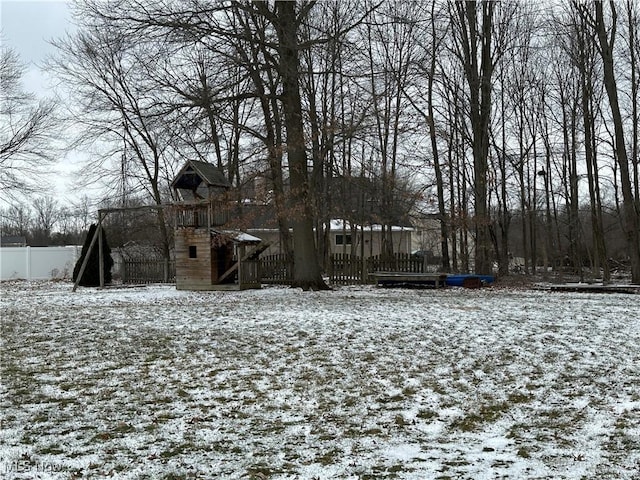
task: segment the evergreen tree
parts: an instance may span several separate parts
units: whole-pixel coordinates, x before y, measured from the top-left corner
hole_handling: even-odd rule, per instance
[[[78,285],[85,286],[100,286],[99,261],[99,250],[96,244],[94,245],[84,272]],[[105,230],[101,230],[103,250],[104,276],[104,284],[110,284],[112,280],[111,272],[114,262],[111,256],[111,251],[107,241]],[[86,256],[93,237],[94,237],[97,227],[94,223],[90,227],[82,249],[81,255],[75,266],[73,274],[74,283],[78,277],[80,270]]]

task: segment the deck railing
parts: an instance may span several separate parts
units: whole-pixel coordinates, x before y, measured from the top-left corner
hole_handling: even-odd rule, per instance
[[[224,202],[210,201],[212,202],[186,203],[181,203],[175,204],[175,215],[176,227],[205,228],[210,228],[225,225],[229,220],[229,205]]]

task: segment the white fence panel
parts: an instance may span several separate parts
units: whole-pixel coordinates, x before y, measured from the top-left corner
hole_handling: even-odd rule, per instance
[[[65,247],[6,247],[0,248],[0,280],[20,279],[33,280],[39,280],[71,278],[75,264],[81,252],[81,246],[67,246]]]
[[[27,278],[27,274],[29,266],[28,256],[29,252],[28,247],[4,247],[0,249],[0,280],[3,280],[19,278]]]

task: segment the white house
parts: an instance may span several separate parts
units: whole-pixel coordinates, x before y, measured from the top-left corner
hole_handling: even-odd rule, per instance
[[[352,253],[358,256],[368,257],[379,255],[382,251],[383,226],[379,224],[365,225],[352,224],[345,220],[335,219],[330,221],[330,227],[329,231],[330,239],[329,245],[331,253]],[[411,227],[401,226],[391,226],[387,228],[387,232],[391,231],[391,241],[394,253],[410,253],[412,249],[412,236],[415,230]]]
[[[382,236],[383,226],[378,224],[368,225],[361,225],[353,224],[346,220],[334,219],[329,222],[329,253],[344,253],[367,257],[378,255],[382,252]],[[393,251],[397,253],[410,253],[412,248],[412,235],[414,231],[413,227],[399,226],[387,227],[387,232],[391,231],[391,241],[393,245]],[[264,253],[267,255],[280,252],[280,235],[277,228],[251,228],[246,231],[257,236],[270,243],[270,248]]]

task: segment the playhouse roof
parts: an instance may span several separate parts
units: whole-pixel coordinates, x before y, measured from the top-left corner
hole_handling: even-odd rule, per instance
[[[259,244],[262,240],[255,236],[245,232],[237,230],[219,230],[211,229],[211,232],[215,234],[224,236],[230,239],[233,243],[240,244]]]
[[[213,164],[206,162],[192,160],[188,160],[176,176],[172,183],[172,188],[177,189],[195,190],[203,183],[210,187],[216,187],[229,188],[230,185],[223,172]]]

